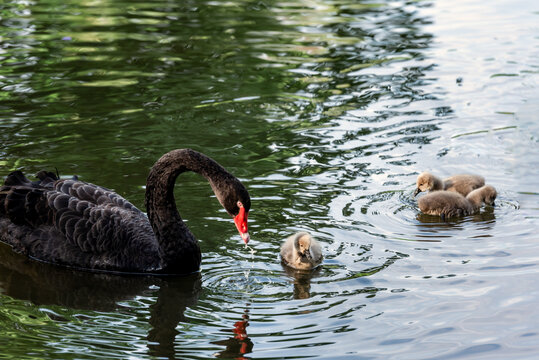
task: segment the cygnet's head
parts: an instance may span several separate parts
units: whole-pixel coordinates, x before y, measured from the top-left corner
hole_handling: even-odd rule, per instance
[[[304,256],[310,258],[311,256],[310,250],[312,237],[309,233],[305,232],[299,232],[298,234],[297,232],[294,242],[294,246],[297,252],[302,256]]]
[[[490,205],[494,205],[497,194],[495,188],[489,185],[482,186],[484,199],[485,204]]]
[[[476,208],[480,207],[482,203],[489,205],[494,205],[495,200],[497,196],[497,192],[496,192],[495,188],[489,185],[486,185],[474,190],[467,195],[466,199],[470,201]]]
[[[417,178],[416,183],[417,187],[415,191],[414,192],[414,196],[417,196],[420,192],[429,191],[435,188],[436,177],[433,175],[427,172],[422,172]]]

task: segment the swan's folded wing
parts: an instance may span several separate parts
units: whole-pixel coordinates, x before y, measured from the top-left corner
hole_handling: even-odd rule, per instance
[[[69,195],[80,200],[84,200],[97,205],[104,206],[110,205],[111,206],[120,208],[138,213],[142,212],[128,201],[116,193],[106,188],[98,186],[93,184],[80,181],[73,179],[68,180],[62,180],[58,181],[54,184],[54,188],[59,192]]]
[[[10,239],[9,233],[1,236],[20,249],[33,249],[37,252],[48,252],[47,248],[77,248],[86,253],[95,254],[125,252],[136,246],[135,242],[153,234],[149,223],[145,215],[130,203],[118,195],[102,188],[76,181],[68,180],[56,182],[55,189],[47,189],[40,187],[19,185],[11,186],[3,186],[0,190],[0,217],[9,219],[13,224],[24,228],[27,236]],[[51,234],[49,239],[43,238],[44,234]],[[35,233],[41,234],[36,238]],[[33,243],[38,240],[40,244]]]
[[[51,172],[41,171],[36,175],[39,180],[32,182],[23,175],[22,171],[14,171],[8,175],[1,190],[6,194],[11,191],[27,194],[33,193],[36,195],[44,191],[55,190],[73,197],[77,199],[87,201],[94,204],[105,206],[109,205],[138,213],[142,212],[128,201],[116,193],[106,188],[89,183],[79,181],[76,176],[71,179],[59,180],[57,176]],[[22,204],[17,196],[11,204],[16,208]],[[31,206],[38,200],[33,198],[24,203]]]

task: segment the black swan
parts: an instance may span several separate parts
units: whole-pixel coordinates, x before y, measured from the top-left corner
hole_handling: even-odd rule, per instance
[[[322,262],[323,258],[321,247],[319,243],[307,232],[299,232],[290,236],[283,244],[280,252],[283,263],[286,265],[296,269],[305,270],[311,269],[317,266]]]
[[[53,173],[42,171],[37,174],[39,181],[31,182],[19,171],[11,172],[0,189],[0,240],[10,245],[16,251],[34,259],[60,265],[96,271],[169,274],[189,274],[199,270],[201,259],[200,248],[196,239],[182,220],[177,210],[173,192],[176,179],[182,172],[191,171],[201,174],[208,180],[219,202],[233,218],[237,228],[246,244],[249,240],[247,217],[251,206],[248,192],[241,182],[216,162],[205,155],[190,149],[176,149],[162,156],[151,168],[147,181],[145,200],[147,216],[124,198],[109,189],[75,179],[60,179]]]
[[[418,199],[418,204],[420,209],[424,214],[441,216],[443,219],[453,217],[466,216],[474,213],[480,208],[483,202],[489,205],[493,205],[497,195],[495,188],[489,185],[486,185],[472,191],[465,197],[456,192],[446,191],[434,191]]]
[[[461,174],[452,176],[443,180],[427,172],[422,172],[417,178],[416,183],[417,187],[414,193],[414,197],[422,191],[436,191],[443,190],[456,192],[464,196],[466,196],[472,191],[485,185],[485,180],[481,175]]]

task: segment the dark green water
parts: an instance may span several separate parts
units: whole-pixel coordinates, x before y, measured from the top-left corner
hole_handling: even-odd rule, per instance
[[[532,359],[539,357],[539,237],[539,89],[539,7],[531,0],[487,2],[475,1],[205,1],[14,1],[0,2],[0,177],[18,168],[31,175],[46,168],[112,188],[142,209],[147,171],[159,156],[173,148],[192,147],[214,158],[242,180],[251,193],[250,229],[254,254],[245,249],[230,217],[221,209],[204,179],[190,174],[180,176],[176,193],[179,209],[202,244],[203,268],[197,277],[160,279],[83,273],[35,263],[0,247],[0,359],[198,359],[217,358],[290,359],[451,359],[455,358]],[[444,176],[462,172],[480,173],[499,191],[496,207],[483,208],[480,214],[449,222],[421,215],[412,196],[416,175],[425,169]],[[281,241],[297,230],[309,230],[321,241],[326,257],[322,268],[310,274],[297,274],[282,267],[278,255]]]

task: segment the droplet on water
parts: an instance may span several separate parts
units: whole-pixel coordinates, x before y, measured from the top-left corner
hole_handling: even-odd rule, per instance
[[[245,243],[245,247],[247,250],[248,248],[251,254],[251,258],[254,259],[254,255],[256,252],[256,250],[255,250],[246,244]]]

